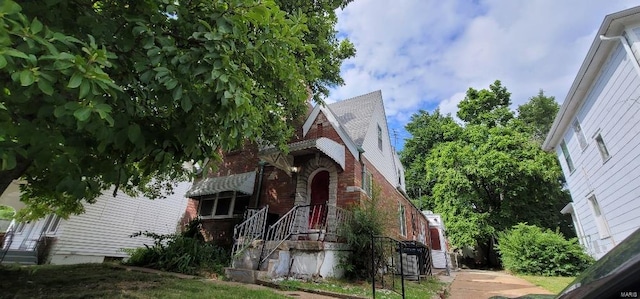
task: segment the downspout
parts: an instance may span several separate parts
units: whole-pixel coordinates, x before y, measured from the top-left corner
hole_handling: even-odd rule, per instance
[[[639,76],[640,76],[640,65],[633,52],[627,40],[622,36],[614,36],[608,37],[600,34],[599,38],[604,41],[607,41],[617,39],[621,42],[625,50],[627,55],[631,60],[634,67]]]
[[[259,208],[259,205],[262,191],[261,193],[261,191],[263,179],[264,167],[265,166],[267,162],[261,160],[258,164],[259,166],[258,183],[257,190],[257,194],[256,199],[255,208]]]
[[[365,181],[366,171],[363,158],[362,156],[365,151],[364,150],[361,146],[357,148],[358,152],[358,159],[361,165],[361,190],[364,190],[365,186]]]

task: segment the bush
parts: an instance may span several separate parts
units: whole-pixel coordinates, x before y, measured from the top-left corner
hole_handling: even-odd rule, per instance
[[[548,229],[544,230],[536,226],[521,223],[512,227],[514,228],[505,232],[499,233],[496,249],[500,252],[502,261],[504,268],[514,273],[547,276],[576,276],[588,267],[594,262],[593,258],[586,254],[575,238],[568,240],[558,232],[554,232]]]
[[[340,237],[344,239],[351,249],[349,253],[340,256],[339,267],[345,271],[345,277],[349,279],[366,279],[370,277],[371,269],[371,251],[371,235],[379,236],[384,234],[384,229],[388,219],[388,214],[381,208],[378,198],[379,190],[374,187],[374,193],[371,199],[367,199],[363,200],[361,205],[355,205],[351,207],[352,217],[342,225],[339,230]],[[375,257],[375,261],[386,261],[385,253],[382,248],[376,248],[376,254],[380,256]]]
[[[148,232],[138,232],[130,237],[145,236],[155,239],[153,245],[148,245],[128,251],[130,257],[125,264],[187,274],[198,274],[213,273],[222,274],[225,266],[230,263],[230,253],[223,249],[210,243],[205,242],[200,233],[194,234],[194,229],[200,224],[197,219],[189,223],[185,232],[178,234],[160,235]]]

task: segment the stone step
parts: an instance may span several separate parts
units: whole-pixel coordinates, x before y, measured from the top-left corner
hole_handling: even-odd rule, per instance
[[[33,265],[37,265],[37,256],[35,251],[27,251],[13,250],[9,250],[6,254],[2,260],[2,264],[10,264]]]
[[[228,267],[230,268],[225,268],[225,274],[230,280],[238,282],[255,284],[257,280],[268,280],[268,275],[266,271],[251,270],[247,269],[242,269],[232,268]]]

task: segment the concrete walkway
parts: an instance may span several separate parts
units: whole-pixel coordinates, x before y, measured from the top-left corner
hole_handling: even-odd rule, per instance
[[[501,296],[513,298],[529,294],[552,294],[551,292],[534,285],[522,279],[503,272],[475,270],[463,270],[451,273],[456,276],[450,286],[450,294],[449,299],[465,299],[469,298],[478,299],[485,299],[494,296]]]

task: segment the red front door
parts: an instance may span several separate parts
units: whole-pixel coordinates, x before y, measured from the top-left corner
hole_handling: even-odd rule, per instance
[[[326,207],[329,197],[329,171],[320,171],[313,176],[311,184],[310,209],[309,227],[313,229],[316,228],[320,228],[325,224],[326,214]]]

